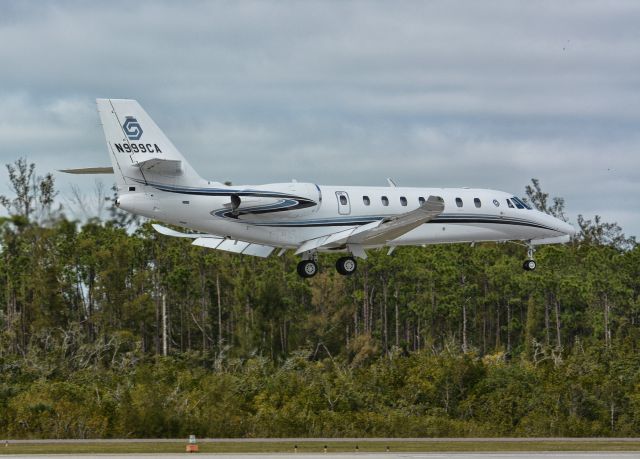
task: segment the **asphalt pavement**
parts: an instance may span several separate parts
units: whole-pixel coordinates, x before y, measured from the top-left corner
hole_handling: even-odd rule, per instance
[[[578,459],[625,459],[640,458],[640,453],[636,452],[559,452],[529,453],[525,452],[509,453],[494,453],[488,452],[486,453],[327,453],[301,454],[290,453],[266,454],[262,453],[248,454],[194,454],[196,458],[219,459],[242,459],[271,458],[279,458],[283,457],[311,459],[341,459],[348,458],[371,459],[489,459]],[[13,457],[23,459],[27,458],[40,459],[46,458],[65,459],[82,459],[88,457],[98,457],[102,459],[121,459],[131,457],[160,457],[164,459],[184,459],[187,453],[180,454],[107,454],[85,455],[67,455],[63,454],[47,455],[1,455],[0,457]]]

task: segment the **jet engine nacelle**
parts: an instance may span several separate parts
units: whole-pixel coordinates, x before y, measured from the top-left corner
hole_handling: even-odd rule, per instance
[[[223,207],[231,210],[233,216],[239,218],[244,215],[251,216],[253,220],[258,215],[266,218],[277,215],[277,217],[298,215],[316,210],[321,198],[319,188],[313,184],[292,182],[283,184],[273,184],[240,190],[230,196],[230,202]]]

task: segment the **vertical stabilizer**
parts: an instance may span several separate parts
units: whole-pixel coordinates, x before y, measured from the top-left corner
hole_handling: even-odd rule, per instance
[[[156,184],[186,186],[200,186],[205,182],[195,171],[176,148],[144,110],[136,100],[116,99],[97,99],[97,106],[105,134],[108,148],[114,171],[119,193],[125,192],[132,186],[143,184]]]

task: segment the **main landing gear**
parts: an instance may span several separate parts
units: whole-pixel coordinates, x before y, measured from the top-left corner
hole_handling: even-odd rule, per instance
[[[350,275],[354,273],[357,268],[357,264],[356,260],[352,257],[342,257],[337,260],[336,265],[336,269],[339,274],[344,275]]]
[[[307,258],[299,262],[297,266],[297,271],[300,276],[304,278],[310,278],[316,275],[318,271],[317,254],[307,254]],[[336,269],[339,274],[347,276],[353,274],[357,269],[357,263],[354,257],[347,256],[339,258],[336,263]]]
[[[303,260],[297,264],[297,271],[300,276],[304,278],[310,278],[316,275],[318,271],[318,265],[316,261],[312,260]]]
[[[536,268],[536,263],[534,259],[534,248],[530,245],[529,244],[527,254],[527,258],[528,259],[523,262],[523,269],[526,271],[534,271]]]

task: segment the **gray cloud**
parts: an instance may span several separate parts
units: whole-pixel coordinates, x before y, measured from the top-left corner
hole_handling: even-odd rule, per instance
[[[240,183],[261,183],[296,179],[325,183],[382,184],[389,174],[403,185],[492,187],[520,193],[531,177],[540,178],[546,191],[566,198],[570,216],[599,214],[619,222],[629,234],[640,235],[640,206],[635,199],[639,180],[640,60],[640,3],[623,1],[539,2],[510,1],[476,2],[472,0],[455,2],[124,2],[42,2],[37,9],[22,1],[0,3],[0,159],[6,163],[26,154],[41,170],[106,164],[107,157],[94,103],[96,96],[137,98],[204,177]],[[90,189],[94,179],[58,176],[63,193],[73,182]]]

